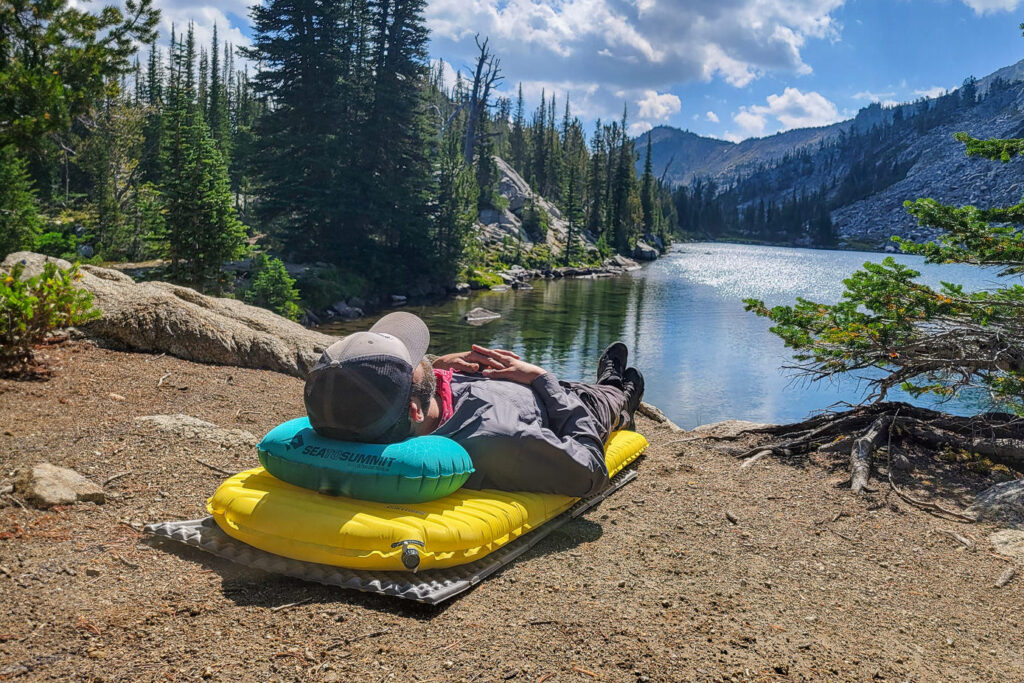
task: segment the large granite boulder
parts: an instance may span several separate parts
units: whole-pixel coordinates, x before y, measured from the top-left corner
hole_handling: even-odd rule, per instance
[[[83,264],[80,286],[92,293],[101,317],[84,325],[82,330],[106,344],[129,350],[170,354],[188,360],[208,363],[274,370],[303,378],[326,347],[335,341],[333,337],[307,329],[268,310],[246,304],[237,300],[203,295],[190,288],[162,282],[135,282],[120,271]],[[8,270],[18,261],[26,263],[25,276],[37,275],[46,261],[53,261],[65,268],[70,266],[69,262],[30,252],[17,252],[7,256],[0,265],[0,270]]]
[[[660,256],[659,251],[642,240],[638,240],[633,252],[633,258],[644,261],[654,261]]]
[[[534,199],[534,194],[529,185],[505,160],[495,156],[494,160],[499,173],[499,193],[507,199],[509,203],[508,209],[517,214],[530,199]]]

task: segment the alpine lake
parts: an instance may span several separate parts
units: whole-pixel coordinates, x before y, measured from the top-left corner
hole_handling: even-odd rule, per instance
[[[794,303],[799,296],[827,304],[839,301],[845,279],[867,261],[880,262],[886,255],[878,253],[789,248],[713,243],[688,243],[674,246],[663,258],[621,276],[590,279],[533,280],[531,290],[479,291],[435,305],[402,307],[422,317],[431,330],[430,353],[441,354],[469,349],[471,344],[507,349],[565,379],[595,380],[598,356],[612,341],[623,340],[630,348],[630,363],[645,373],[646,399],[684,428],[730,419],[770,423],[795,422],[842,402],[855,403],[865,400],[865,383],[854,375],[812,384],[784,368],[793,363],[791,353],[769,329],[770,322],[744,310],[743,298],[762,298],[768,306]],[[969,292],[997,287],[996,271],[962,265],[928,265],[919,257],[895,254],[894,259],[921,272],[920,281],[936,287],[943,281],[963,284]],[[936,406],[949,413],[970,414],[986,408],[985,396],[965,396]],[[324,326],[322,331],[339,336],[369,328],[378,316]],[[501,318],[477,326],[465,323],[464,315],[477,306],[499,313]],[[935,400],[913,400],[903,392],[892,391],[887,398],[936,407]]]

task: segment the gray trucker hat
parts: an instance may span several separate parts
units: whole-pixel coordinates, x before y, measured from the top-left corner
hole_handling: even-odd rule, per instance
[[[383,317],[367,331],[350,334],[328,347],[307,377],[304,394],[305,404],[311,425],[318,434],[334,439],[375,443],[385,443],[403,440],[410,432],[408,409],[411,394],[413,369],[423,358],[429,345],[429,331],[424,322],[416,315],[406,312],[394,312]]]

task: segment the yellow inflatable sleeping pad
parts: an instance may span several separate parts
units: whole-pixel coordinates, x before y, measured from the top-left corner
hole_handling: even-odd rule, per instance
[[[206,505],[219,527],[230,536],[259,549],[284,557],[359,570],[419,570],[447,568],[478,560],[567,510],[579,499],[573,497],[550,494],[461,489],[448,496],[432,501],[412,504],[382,503],[324,495],[279,481],[261,467],[239,473],[223,482]],[[605,448],[606,464],[613,477],[647,448],[648,441],[636,432],[618,431],[611,436]]]

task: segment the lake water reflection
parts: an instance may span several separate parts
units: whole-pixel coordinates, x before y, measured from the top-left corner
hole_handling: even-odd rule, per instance
[[[705,243],[680,245],[663,258],[631,274],[609,279],[537,281],[532,291],[497,293],[486,291],[440,305],[406,308],[424,318],[432,332],[431,353],[468,349],[471,342],[509,349],[567,379],[594,379],[598,355],[612,340],[623,339],[631,348],[631,362],[643,371],[647,380],[646,398],[684,427],[733,418],[764,422],[793,422],[839,401],[859,402],[862,389],[855,380],[829,384],[797,382],[781,367],[791,360],[781,341],[768,331],[769,323],[743,310],[742,298],[758,297],[770,305],[795,302],[797,296],[833,303],[842,293],[842,280],[868,260],[881,260],[880,254]],[[972,291],[995,286],[995,272],[960,265],[924,265],[921,258],[900,255],[895,258],[922,271],[922,280],[935,286],[942,280],[963,283]],[[502,318],[476,328],[461,321],[462,316],[477,305],[502,313]],[[341,335],[370,326],[372,318],[331,326],[329,333]],[[977,406],[945,404],[944,409],[954,412],[974,411]],[[892,399],[907,400],[906,395],[891,395]]]

